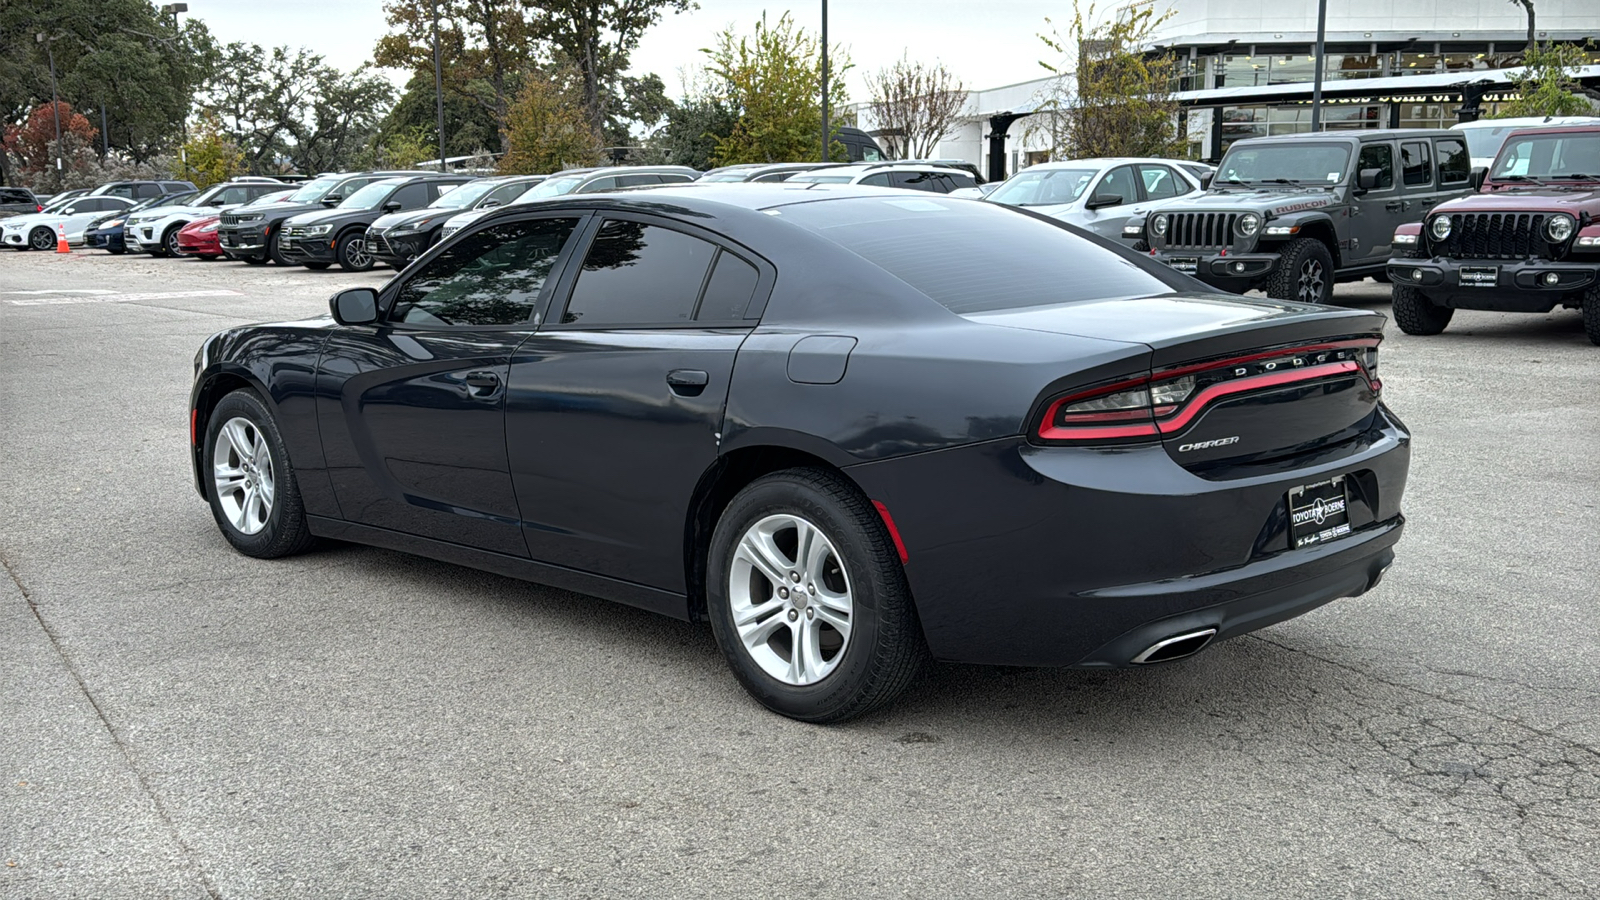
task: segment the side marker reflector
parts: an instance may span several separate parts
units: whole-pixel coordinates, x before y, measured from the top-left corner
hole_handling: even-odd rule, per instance
[[[897,527],[886,505],[879,501],[872,502],[885,524],[903,565],[908,562],[908,553]]]

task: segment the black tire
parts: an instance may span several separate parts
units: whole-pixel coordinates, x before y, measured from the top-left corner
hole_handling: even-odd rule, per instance
[[[122,255],[127,252],[125,248],[120,248],[108,247],[108,252],[113,255]]]
[[[203,471],[207,476],[206,489],[213,515],[224,537],[241,553],[258,558],[277,558],[302,552],[311,547],[315,540],[308,528],[296,478],[278,427],[266,405],[254,391],[241,388],[225,396],[209,414],[203,447]],[[260,439],[256,446],[264,447],[270,459],[270,469],[259,465],[259,454],[252,465],[253,477],[259,479],[263,471],[270,475],[273,486],[270,510],[258,531],[249,533],[233,522],[224,507],[224,498],[213,474],[217,471],[217,444],[223,428],[236,420],[244,420],[248,425],[247,433]],[[229,494],[236,505],[246,494],[242,488]],[[235,462],[234,467],[245,471],[237,453],[223,462]]]
[[[324,262],[306,262],[301,264],[304,267],[310,269],[319,271],[329,269],[332,263]]]
[[[1290,241],[1282,248],[1278,267],[1268,278],[1266,293],[1275,299],[1325,304],[1332,301],[1334,281],[1334,267],[1332,255],[1326,246],[1316,238],[1302,237]]]
[[[789,469],[762,477],[741,490],[722,513],[711,539],[707,571],[707,610],[715,637],[737,679],[756,700],[774,712],[806,722],[832,723],[858,716],[893,700],[912,682],[928,655],[907,580],[895,547],[879,514],[860,492],[838,475],[821,469]],[[769,673],[745,646],[734,623],[733,568],[740,542],[757,523],[775,516],[794,516],[817,528],[834,549],[816,580],[844,578],[850,599],[849,636],[824,663],[832,667],[812,683],[789,683]],[[795,630],[811,626],[785,624],[800,621],[798,610],[786,605],[761,619],[774,624],[768,649],[788,632],[792,661]],[[810,622],[818,609],[828,612],[815,596],[807,597],[799,589],[813,574],[808,572],[796,581],[791,604],[806,604],[806,622]],[[779,596],[773,581],[751,571],[748,575],[752,594],[765,589],[765,604]],[[829,641],[819,638],[819,661]],[[768,659],[783,664],[778,654]]]
[[[266,249],[266,255],[276,264],[280,266],[289,266],[293,264],[284,258],[279,251],[278,239],[279,235],[275,232],[269,236]]]
[[[57,235],[49,229],[44,227],[36,227],[29,234],[29,249],[43,251],[55,249],[57,242]]]
[[[241,256],[237,258],[248,265],[257,266],[266,265],[270,261],[267,255],[264,253],[260,255]]]
[[[163,236],[162,247],[164,255],[173,258],[179,258],[183,256],[178,245],[178,233],[181,229],[182,225],[174,225],[169,227]]]
[[[336,251],[339,265],[346,271],[357,272],[369,271],[374,267],[375,261],[365,244],[364,233],[351,230],[339,236]]]
[[[1391,298],[1392,312],[1396,323],[1404,333],[1411,335],[1436,335],[1444,331],[1453,317],[1454,309],[1436,305],[1418,290],[1410,286],[1395,284],[1391,288]]]
[[[1585,292],[1582,302],[1582,317],[1585,331],[1587,336],[1593,344],[1600,346],[1600,286],[1592,286]]]
[[[1380,284],[1390,284],[1391,280],[1386,271],[1381,271],[1378,273],[1373,275],[1372,277],[1374,281]]]

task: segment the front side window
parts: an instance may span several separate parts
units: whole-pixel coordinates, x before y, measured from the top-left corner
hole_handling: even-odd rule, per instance
[[[1358,159],[1357,172],[1372,169],[1379,170],[1374,190],[1384,190],[1394,187],[1394,172],[1393,153],[1390,145],[1381,143],[1369,143],[1362,146]]]
[[[1432,174],[1429,144],[1427,141],[1401,142],[1401,159],[1403,183],[1409,186],[1421,186],[1430,185],[1432,181]]]
[[[899,172],[892,175],[891,184],[896,187],[931,192],[942,192],[936,173],[922,172]]]
[[[685,324],[692,320],[706,274],[718,248],[713,244],[667,228],[624,220],[608,220],[603,224],[588,251],[561,323],[587,326]]]
[[[1118,166],[1110,171],[1095,191],[1093,200],[1117,198],[1117,205],[1136,202],[1140,199],[1133,166]]]
[[[1438,168],[1439,184],[1444,185],[1466,183],[1470,176],[1471,162],[1466,144],[1459,140],[1441,140],[1436,143],[1438,158]]]
[[[400,288],[388,320],[414,325],[477,326],[506,326],[528,322],[558,255],[579,221],[575,217],[499,223],[465,236],[427,264]]]

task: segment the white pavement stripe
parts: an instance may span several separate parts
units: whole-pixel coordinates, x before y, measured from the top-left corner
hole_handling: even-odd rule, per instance
[[[106,289],[45,289],[37,290],[0,291],[0,294],[34,295],[55,294],[112,294],[116,292]]]
[[[120,303],[169,299],[212,297],[243,296],[241,292],[229,290],[195,290],[117,294],[102,294],[79,296],[45,296],[22,299],[12,299],[5,301],[13,305],[24,306],[77,304],[90,303]]]

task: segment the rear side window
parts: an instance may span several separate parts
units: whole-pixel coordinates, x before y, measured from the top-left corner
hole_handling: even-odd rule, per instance
[[[899,172],[891,174],[891,185],[899,188],[941,193],[946,192],[938,180],[937,174],[924,172]]]
[[[528,322],[547,278],[561,250],[575,229],[577,218],[561,218],[500,223],[469,234],[428,263],[399,290],[389,321],[418,325],[503,326]]]
[[[1382,190],[1394,187],[1394,176],[1393,153],[1389,144],[1363,144],[1358,161],[1357,174],[1366,169],[1378,169],[1379,173],[1375,189]]]
[[[696,180],[691,176],[679,173],[660,173],[656,177],[661,184],[686,183]]]
[[[1189,185],[1170,169],[1159,165],[1140,165],[1139,170],[1147,200],[1154,200],[1170,198],[1189,192]]]
[[[790,205],[776,209],[777,217],[819,234],[895,276],[955,313],[969,313],[1171,293],[1174,289],[1124,256],[1056,226],[997,204],[963,202],[940,197],[860,197]]]
[[[726,251],[720,251],[717,257],[714,268],[695,316],[699,321],[729,321],[743,318],[759,281],[759,272],[753,265]]]
[[[160,185],[152,183],[138,184],[135,190],[135,196],[141,199],[157,196],[162,193],[162,189]]]
[[[662,227],[624,220],[608,220],[603,224],[588,250],[561,323],[587,326],[684,324],[691,321],[708,271],[718,248],[709,242]]]
[[[891,185],[889,173],[880,173],[863,177],[859,183],[868,186],[874,186],[887,187]]]
[[[1459,140],[1438,140],[1436,146],[1439,158],[1438,165],[1439,183],[1442,185],[1467,183],[1470,176],[1470,157],[1465,143]]]
[[[952,185],[951,190],[966,188],[974,188],[978,186],[975,178],[971,175],[960,173],[952,173],[944,176],[945,180]]]
[[[615,189],[618,185],[618,179],[614,177],[602,177],[594,180],[582,186],[577,192],[582,193],[604,192]]]
[[[1409,186],[1424,186],[1432,184],[1432,168],[1428,141],[1417,141],[1415,142],[1402,142],[1400,146],[1403,183]]]
[[[653,173],[619,175],[616,180],[618,187],[623,187],[653,185],[659,185],[661,181],[660,177]]]

